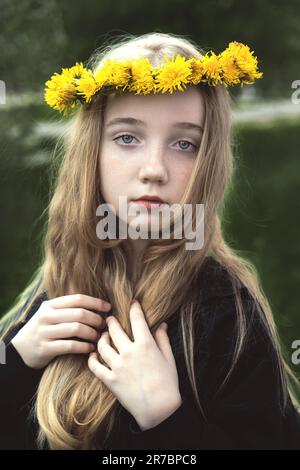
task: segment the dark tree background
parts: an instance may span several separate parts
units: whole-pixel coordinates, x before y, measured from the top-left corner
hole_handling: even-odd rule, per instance
[[[60,70],[62,66],[69,67],[79,60],[86,61],[94,49],[100,46],[108,39],[120,34],[141,34],[152,31],[169,32],[184,35],[193,40],[206,50],[212,49],[216,52],[223,50],[229,41],[236,40],[246,43],[254,50],[260,61],[260,66],[264,73],[264,79],[257,82],[257,87],[266,96],[288,96],[291,82],[299,77],[300,39],[300,5],[298,0],[278,1],[272,0],[214,0],[202,2],[194,0],[165,0],[161,2],[150,0],[131,0],[127,3],[123,0],[90,0],[86,2],[79,0],[46,0],[0,0],[0,48],[1,52],[0,77],[7,83],[8,91],[28,89],[39,90],[50,74]]]

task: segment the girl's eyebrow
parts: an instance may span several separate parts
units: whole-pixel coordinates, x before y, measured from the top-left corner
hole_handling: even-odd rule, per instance
[[[120,124],[135,125],[146,127],[146,123],[141,120],[135,118],[129,117],[118,117],[111,119],[106,125],[106,127],[112,127],[112,126]],[[188,122],[177,122],[173,124],[173,127],[178,128],[189,130],[189,129],[198,131],[203,132],[203,128],[199,125],[194,123]]]

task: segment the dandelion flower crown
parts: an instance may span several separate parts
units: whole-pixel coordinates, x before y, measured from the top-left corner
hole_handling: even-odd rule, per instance
[[[70,68],[63,68],[61,74],[55,73],[46,83],[44,99],[49,106],[67,115],[79,103],[83,104],[91,102],[93,96],[97,94],[108,94],[117,90],[131,92],[135,94],[164,93],[172,93],[176,90],[184,91],[187,84],[196,85],[201,82],[213,87],[222,83],[225,87],[238,84],[252,84],[257,79],[262,77],[263,73],[258,70],[257,58],[247,45],[234,41],[229,43],[226,49],[217,55],[211,50],[200,58],[193,57],[188,59],[178,53],[175,58],[173,53],[171,60],[164,54],[165,63],[159,67],[153,66],[147,58],[138,58],[125,61],[105,59],[102,66],[94,73],[89,69],[85,68],[82,63],[77,63]]]

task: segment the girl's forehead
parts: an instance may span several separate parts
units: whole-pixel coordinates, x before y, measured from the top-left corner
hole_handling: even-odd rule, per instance
[[[154,114],[157,116],[167,116],[171,118],[179,118],[181,113],[185,116],[195,120],[199,120],[203,119],[205,106],[203,96],[198,87],[191,86],[182,91],[178,90],[172,93],[151,93],[147,95],[136,95],[133,93],[115,93],[108,95],[105,110],[106,120],[111,120],[112,118],[119,117],[120,113],[125,116],[132,115],[136,115],[149,116],[150,119]]]

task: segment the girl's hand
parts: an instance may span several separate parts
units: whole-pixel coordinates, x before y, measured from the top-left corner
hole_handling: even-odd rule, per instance
[[[45,367],[55,356],[60,355],[74,353],[89,353],[96,348],[91,342],[97,342],[100,336],[99,330],[105,327],[105,321],[100,315],[89,310],[90,309],[107,312],[112,308],[104,306],[107,303],[100,299],[81,294],[73,294],[59,297],[49,300],[43,302],[37,311],[11,341],[15,348],[19,353],[25,363],[30,367],[39,369]],[[76,336],[79,340],[69,339]]]
[[[98,343],[98,350],[101,357],[108,367],[100,363],[96,353],[90,353],[88,364],[90,369],[111,391],[117,397],[119,401],[134,417],[140,427],[144,430],[155,426],[172,414],[182,404],[178,383],[178,378],[175,360],[173,355],[168,336],[163,324],[156,330],[154,339],[150,331],[139,303],[135,301],[130,308],[130,316],[131,326],[134,338],[134,343],[130,340],[115,317],[109,316],[106,320],[109,331],[102,333]],[[118,352],[110,346],[110,338],[111,338]]]

